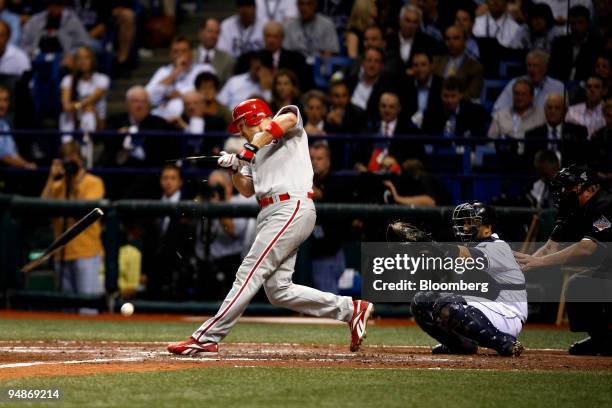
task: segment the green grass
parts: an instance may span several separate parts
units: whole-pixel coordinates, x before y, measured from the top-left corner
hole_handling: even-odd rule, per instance
[[[533,372],[446,370],[441,371],[385,369],[283,368],[239,368],[217,368],[195,369],[167,372],[109,374],[82,377],[31,378],[0,383],[1,389],[14,388],[45,389],[56,388],[63,390],[62,406],[185,407],[298,407],[302,408],[313,407],[454,407],[503,407],[612,406],[611,390],[612,372]],[[17,406],[29,406],[25,402]]]
[[[186,338],[198,327],[198,323],[125,321],[44,320],[14,319],[2,319],[0,323],[0,340],[98,340],[121,341],[171,341]],[[340,326],[263,324],[239,323],[225,340],[229,342],[252,342],[326,344],[345,344],[348,339],[348,328]],[[431,345],[436,343],[417,327],[381,327],[371,326],[368,331],[367,344],[404,345]],[[526,329],[521,335],[520,339],[529,348],[564,348],[584,335],[563,330]]]

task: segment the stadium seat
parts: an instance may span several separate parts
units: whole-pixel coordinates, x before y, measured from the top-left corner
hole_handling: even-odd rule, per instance
[[[331,77],[334,73],[340,69],[348,66],[352,63],[352,59],[342,56],[333,56],[331,57],[317,57],[313,66],[314,80],[317,88],[327,88]]]
[[[499,75],[500,79],[510,79],[514,78],[518,76],[524,75],[525,71],[524,64],[521,62],[513,60],[508,60],[506,61],[501,61],[499,68]]]
[[[481,93],[480,102],[483,107],[490,113],[496,100],[499,96],[509,81],[504,79],[498,80],[493,80],[485,79]]]

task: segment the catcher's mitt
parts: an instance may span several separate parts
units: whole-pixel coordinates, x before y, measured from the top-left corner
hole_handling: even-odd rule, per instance
[[[433,240],[429,233],[421,230],[409,223],[404,221],[394,221],[388,225],[386,236],[387,242],[432,242]]]

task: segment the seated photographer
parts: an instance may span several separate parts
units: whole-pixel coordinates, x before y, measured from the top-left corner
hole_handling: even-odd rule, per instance
[[[95,295],[101,292],[98,276],[104,250],[102,245],[101,234],[101,222],[97,221],[67,244],[55,259],[55,264],[61,286],[62,291],[72,293]],[[104,183],[100,178],[87,172],[83,165],[83,159],[81,155],[81,145],[76,141],[71,141],[60,146],[60,156],[52,162],[47,180],[40,198],[74,200],[99,200],[103,198],[105,193]],[[53,220],[56,238],[75,223],[75,219],[71,217],[57,218]],[[82,314],[98,314],[96,309],[82,308],[78,311]]]
[[[425,171],[423,164],[420,160],[412,159],[414,160],[406,160],[402,165],[402,173],[397,180],[395,184],[390,180],[383,180],[384,186],[388,189],[385,195],[386,202],[416,207],[430,207],[446,205],[450,204],[450,196],[443,182],[436,176]]]

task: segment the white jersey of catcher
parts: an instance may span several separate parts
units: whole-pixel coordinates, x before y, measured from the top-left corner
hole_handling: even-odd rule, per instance
[[[303,127],[303,121],[299,110],[294,104],[281,108],[274,118],[284,113],[293,112],[297,117],[297,121],[294,127],[286,131],[284,136],[259,149],[252,163],[242,167],[241,171],[243,175],[252,177],[255,193],[258,198],[267,196],[287,193],[291,196],[306,197],[308,193],[312,192],[313,170],[310,155],[307,135]]]

